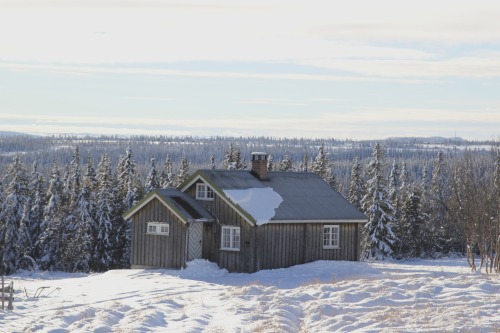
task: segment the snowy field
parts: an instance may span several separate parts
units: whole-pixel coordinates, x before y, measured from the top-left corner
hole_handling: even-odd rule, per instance
[[[368,332],[496,332],[500,331],[500,278],[497,274],[471,273],[464,258],[454,259],[376,262],[372,263],[321,261],[285,269],[263,271],[252,274],[231,274],[206,261],[198,260],[191,262],[186,270],[118,270],[100,274],[34,273],[25,272],[12,276],[16,292],[13,312],[0,313],[0,332],[328,332],[345,331]],[[47,287],[38,299],[33,297],[38,287]]]

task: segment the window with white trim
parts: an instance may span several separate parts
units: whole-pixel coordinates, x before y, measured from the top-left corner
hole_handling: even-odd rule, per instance
[[[240,229],[239,227],[231,226],[222,226],[221,233],[221,250],[239,251],[240,249]]]
[[[338,249],[339,247],[339,225],[325,225],[324,227],[323,248],[328,249]]]
[[[198,183],[196,187],[196,199],[201,200],[214,200],[215,195],[213,189],[211,188],[207,185],[203,183]]]
[[[147,222],[147,234],[154,235],[161,235],[168,236],[169,234],[169,223],[159,222]]]

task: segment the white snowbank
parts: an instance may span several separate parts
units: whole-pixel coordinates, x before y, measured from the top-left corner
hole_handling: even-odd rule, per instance
[[[13,312],[0,312],[0,332],[338,332],[496,332],[500,327],[500,279],[498,274],[471,273],[464,258],[453,259],[367,262],[319,261],[283,269],[260,271],[254,274],[230,273],[205,259],[190,262],[185,270],[115,270],[100,274],[75,274],[52,272],[35,273],[25,272],[7,277],[7,281],[14,281],[15,297]],[[47,287],[38,299],[32,296],[41,286]]]
[[[241,207],[253,217],[256,221],[257,225],[261,225],[269,222],[275,215],[275,211],[283,201],[283,198],[270,187],[264,188],[238,189],[227,190],[223,190],[226,196]]]

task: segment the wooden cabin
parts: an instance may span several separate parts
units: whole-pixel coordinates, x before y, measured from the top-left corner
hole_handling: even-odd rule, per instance
[[[190,260],[198,258],[208,259],[231,272],[253,272],[264,269],[282,268],[319,260],[344,260],[357,261],[360,257],[361,227],[368,221],[365,216],[318,176],[312,173],[294,172],[267,172],[267,155],[263,153],[252,153],[252,170],[198,170],[177,189],[152,191],[140,202],[125,213],[123,217],[132,219],[132,234],[131,267],[149,267],[181,268]]]

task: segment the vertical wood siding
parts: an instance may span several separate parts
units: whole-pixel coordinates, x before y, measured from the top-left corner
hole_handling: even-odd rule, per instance
[[[267,269],[272,269],[291,266],[319,260],[345,260],[354,261],[359,260],[359,246],[358,242],[359,238],[359,225],[354,223],[350,224],[339,224],[340,228],[339,249],[323,249],[323,230],[324,224],[317,224],[268,224],[257,227],[257,232],[258,238],[256,256],[256,270]]]
[[[216,222],[204,228],[204,232],[203,241],[204,245],[203,252],[203,258],[207,259],[216,263],[222,268],[226,268],[231,272],[251,272],[255,271],[255,244],[254,246],[255,237],[253,227],[247,222],[233,209],[216,194],[213,201],[208,201],[200,200],[198,201],[210,214],[216,218]],[[221,244],[221,230],[223,225],[240,227],[240,251],[230,251],[220,250]],[[196,197],[196,184],[194,184],[189,188],[185,192],[194,198]]]
[[[181,268],[185,266],[186,258],[186,242],[187,226],[174,215],[157,199],[153,199],[132,217],[131,265],[136,266],[142,266],[172,268]],[[169,236],[151,235],[146,234],[147,228],[147,222],[154,222],[168,222],[170,225]]]

